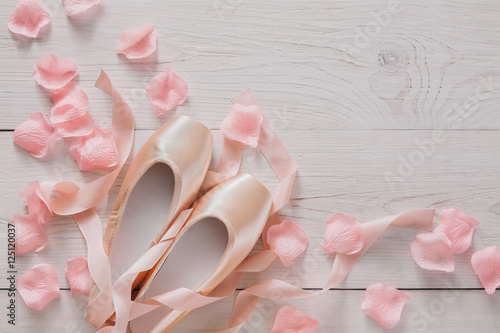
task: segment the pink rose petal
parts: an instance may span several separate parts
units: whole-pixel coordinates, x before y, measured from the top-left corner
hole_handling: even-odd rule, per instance
[[[86,136],[91,134],[95,127],[94,121],[91,115],[87,112],[83,112],[82,116],[65,122],[59,123],[54,124],[55,131],[55,135],[56,139],[65,138],[70,138],[77,137]],[[66,116],[71,117],[80,112],[80,111],[70,106],[66,111]]]
[[[94,130],[94,121],[88,111],[89,101],[87,96],[83,90],[78,85],[71,83],[60,89],[53,91],[50,96],[54,104],[51,110],[51,120],[56,130],[56,138],[67,137],[72,137],[89,135]]]
[[[59,89],[63,87],[76,77],[78,73],[78,67],[71,61],[56,57],[52,54],[49,54],[44,58],[37,60],[34,69],[33,76],[39,85],[47,89],[52,90]]]
[[[260,107],[255,105],[245,106],[238,104],[233,104],[231,111],[221,124],[221,129],[223,134],[226,138],[246,144],[252,147],[257,147],[260,135],[261,127],[263,119],[263,113]]]
[[[49,142],[54,130],[53,126],[47,123],[43,114],[39,112],[31,115],[28,120],[18,126],[13,133],[13,142],[27,151],[32,156],[38,158],[44,157],[48,153]]]
[[[163,74],[154,77],[146,88],[147,95],[152,103],[154,110],[157,115],[161,115],[174,109],[185,101],[188,93],[188,89],[187,84],[170,69],[168,67]]]
[[[279,256],[284,266],[287,267],[291,265],[296,257],[305,251],[308,245],[308,238],[305,232],[301,228],[291,221],[284,220],[281,224],[270,227],[267,232],[268,242],[271,249],[275,254]]]
[[[311,333],[315,332],[319,325],[318,321],[312,318],[300,311],[293,307],[289,306],[284,306],[278,311],[271,333]]]
[[[70,105],[77,109],[87,111],[89,106],[89,100],[87,94],[76,84],[71,82],[60,89],[52,91],[50,95],[53,105],[51,112],[53,118],[59,113],[57,109],[66,105]],[[62,122],[68,120],[65,116],[61,119],[52,119],[53,122]]]
[[[475,252],[472,256],[471,261],[473,269],[476,274],[479,278],[485,290],[488,294],[492,294],[495,292],[496,288],[500,286],[500,249],[496,246],[491,246],[479,251]]]
[[[118,154],[113,132],[111,130],[100,127],[95,127],[93,131],[90,135],[70,139],[69,152],[74,158],[79,166],[80,170],[97,169],[112,167],[118,163]]]
[[[428,270],[435,270],[447,272],[451,272],[454,271],[454,260],[451,248],[451,243],[447,236],[443,233],[422,233],[416,235],[415,239],[411,244],[411,253],[416,263],[421,267]]]
[[[152,25],[147,24],[136,30],[126,31],[122,32],[121,40],[120,44],[116,48],[117,53],[122,54],[129,59],[139,59],[144,58],[149,56],[155,52],[157,48],[157,33]]]
[[[45,26],[50,23],[51,18],[49,12],[36,0],[19,0],[14,10],[10,15],[8,21],[8,27],[11,32],[17,34],[32,38],[37,38],[41,29]]]
[[[17,213],[11,218],[11,223],[16,226],[16,254],[18,255],[29,252],[38,252],[44,249],[47,243],[47,237],[39,221],[39,217],[35,214],[30,214],[26,215]]]
[[[52,215],[52,212],[48,203],[43,195],[38,181],[31,182],[27,187],[19,192],[19,196],[25,203],[28,209],[29,214],[37,217],[37,222],[41,224],[45,223]]]
[[[434,232],[443,232],[450,239],[452,246],[452,251],[456,253],[461,253],[466,251],[470,247],[472,240],[472,235],[474,230],[480,223],[475,219],[471,217],[459,210],[454,208],[440,210],[439,215],[439,223]]]
[[[41,310],[50,302],[60,296],[60,292],[58,284],[57,272],[54,267],[48,264],[39,264],[34,266],[27,272],[17,278],[16,287],[27,306],[36,310]]]
[[[323,245],[324,252],[333,253],[342,253],[348,255],[359,252],[363,246],[364,242],[364,235],[361,224],[354,216],[345,215],[341,213],[335,213],[329,217],[327,224],[327,228]]]
[[[83,257],[79,257],[67,261],[67,266],[65,270],[65,275],[69,282],[70,287],[72,295],[81,295],[88,296],[90,291],[90,274],[87,259]]]
[[[383,327],[387,329],[395,327],[399,323],[404,304],[411,298],[408,294],[399,290],[379,283],[371,285],[366,289],[365,298],[364,302],[362,304],[362,308],[363,312],[374,319]]]
[[[100,4],[102,0],[63,0],[64,9],[67,16],[73,16],[78,15],[84,13],[92,7]]]

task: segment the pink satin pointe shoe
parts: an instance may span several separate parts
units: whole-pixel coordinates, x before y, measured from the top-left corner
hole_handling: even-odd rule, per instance
[[[177,116],[155,132],[141,148],[133,160],[123,182],[114,208],[107,225],[103,241],[109,257],[112,276],[112,283],[119,277],[154,244],[160,240],[180,212],[190,207],[197,196],[206,174],[211,160],[213,137],[211,131],[200,123],[186,116]],[[97,288],[93,284],[89,300],[89,305],[96,295]],[[133,288],[143,279],[147,272],[137,275]]]
[[[248,174],[240,174],[214,187],[197,201],[191,214],[172,244],[153,269],[148,274],[135,300],[141,302],[149,298],[183,287],[190,289],[202,295],[207,295],[229,275],[249,254],[259,237],[266,223],[272,202],[272,196],[264,185]],[[166,332],[187,315],[188,311],[173,310],[163,306],[130,322],[130,328],[134,333],[159,332]]]

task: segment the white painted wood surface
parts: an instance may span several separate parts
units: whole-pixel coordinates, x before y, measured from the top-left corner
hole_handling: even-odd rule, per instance
[[[475,233],[472,249],[456,256],[456,272],[448,274],[424,271],[414,264],[408,247],[417,232],[393,228],[387,231],[355,268],[340,288],[307,300],[288,302],[321,322],[318,332],[383,332],[381,328],[359,310],[366,286],[377,281],[408,290],[412,297],[395,332],[496,332],[500,324],[498,292],[489,297],[481,287],[469,264],[472,253],[489,245],[500,245],[500,115],[498,108],[500,93],[500,3],[493,1],[326,1],[294,1],[192,0],[180,2],[107,0],[82,18],[68,20],[59,0],[39,0],[52,11],[52,24],[37,41],[26,41],[13,37],[5,26],[0,32],[0,153],[3,163],[0,175],[0,217],[5,221],[24,208],[16,193],[33,180],[71,180],[82,184],[99,176],[102,172],[80,173],[61,143],[53,145],[49,159],[35,160],[11,143],[12,130],[35,111],[49,112],[51,102],[31,77],[33,62],[50,52],[73,61],[80,67],[79,83],[91,99],[91,112],[98,125],[111,126],[110,98],[92,85],[103,67],[132,105],[137,122],[134,152],[158,127],[172,116],[156,117],[143,90],[151,78],[169,66],[189,83],[189,99],[175,113],[195,117],[215,131],[215,161],[221,144],[219,125],[230,107],[229,99],[248,86],[252,89],[300,168],[290,205],[282,211],[285,218],[293,220],[309,234],[310,248],[287,270],[276,261],[266,272],[243,277],[242,288],[270,278],[281,278],[305,288],[322,288],[333,258],[320,251],[327,216],[337,211],[353,214],[363,221],[417,207],[441,208],[455,206],[482,221]],[[82,319],[83,297],[71,297],[64,274],[65,260],[86,254],[84,244],[76,226],[70,218],[54,217],[45,227],[50,241],[44,252],[19,256],[17,267],[20,274],[42,261],[57,267],[62,296],[40,313],[27,309],[18,295],[17,327],[7,325],[4,313],[0,322],[0,332],[92,332]],[[114,54],[122,30],[138,27],[146,23],[154,24],[159,34],[159,51],[151,60],[131,62]],[[230,315],[232,298],[194,312],[176,327],[174,332],[200,332],[224,328]],[[247,150],[243,168],[273,188],[277,181],[258,151]],[[264,302],[243,332],[268,332],[281,303]],[[6,225],[0,230],[0,307],[6,308]],[[104,224],[116,197],[123,174],[107,199],[98,208]],[[16,2],[12,0],[0,2],[0,21],[5,23]]]

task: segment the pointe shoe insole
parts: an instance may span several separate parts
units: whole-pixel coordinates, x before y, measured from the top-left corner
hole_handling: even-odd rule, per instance
[[[186,231],[177,242],[165,261],[146,292],[142,301],[178,288],[183,287],[190,289],[194,288],[212,273],[221,259],[225,251],[228,244],[228,234],[227,227],[219,220],[215,218],[206,218],[197,222]],[[161,319],[167,315],[170,309],[163,306],[130,322],[130,329],[135,333],[142,333],[149,332]]]
[[[110,262],[113,282],[119,277],[139,259],[147,250],[164,223],[171,205],[175,184],[173,171],[169,166],[163,163],[156,163],[148,169],[138,181],[132,191],[126,203],[125,210],[111,250]]]

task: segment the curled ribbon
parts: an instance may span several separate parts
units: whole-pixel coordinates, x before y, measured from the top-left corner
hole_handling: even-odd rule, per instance
[[[134,123],[133,114],[121,95],[113,86],[107,75],[102,71],[95,85],[112,96],[113,104],[113,129],[120,159],[119,164],[108,174],[81,188],[71,182],[41,183],[43,193],[54,213],[60,215],[72,215],[77,223],[87,244],[89,269],[92,277],[101,292],[87,308],[86,320],[95,327],[101,326],[113,313],[113,302],[116,313],[116,325],[102,328],[99,332],[125,332],[129,321],[162,306],[182,311],[189,311],[217,301],[229,296],[235,291],[244,272],[262,272],[278,257],[269,248],[267,241],[267,230],[273,225],[282,223],[278,211],[289,202],[297,170],[297,166],[274,131],[268,119],[264,116],[258,146],[276,175],[280,182],[274,194],[272,210],[262,235],[265,250],[257,253],[244,260],[233,273],[208,296],[204,296],[185,288],[180,288],[152,298],[140,303],[131,301],[131,287],[136,273],[151,269],[170,246],[187,219],[191,210],[182,212],[158,244],[154,245],[112,285],[109,261],[102,243],[102,225],[94,207],[106,197],[129,155],[132,147],[134,131]],[[365,243],[363,247],[358,253],[350,255],[338,254],[332,268],[331,274],[323,289],[318,292],[307,291],[280,280],[268,280],[241,291],[236,299],[229,328],[221,332],[237,332],[251,316],[260,298],[287,300],[314,296],[336,286],[344,280],[362,255],[389,225],[428,230],[432,230],[432,222],[434,211],[430,209],[418,209],[364,223]],[[215,172],[210,171],[202,188],[207,189],[236,174],[241,166],[244,144],[225,138],[218,166]],[[247,89],[234,98],[232,102],[245,106],[258,106],[251,92]],[[50,200],[52,193],[57,191],[61,197]]]
[[[126,295],[116,299],[117,320],[114,328],[108,327],[99,332],[124,332],[127,322],[156,309],[161,306],[166,306],[174,310],[189,311],[216,302],[233,294],[237,287],[243,273],[250,272],[260,272],[266,269],[278,256],[269,249],[266,238],[267,231],[270,226],[281,223],[278,211],[288,203],[296,174],[297,168],[295,163],[264,116],[258,146],[280,181],[279,185],[273,197],[273,207],[263,234],[265,250],[257,253],[244,260],[233,273],[208,296],[204,296],[185,288],[180,288],[149,299],[141,303],[130,302],[129,281]],[[337,254],[330,276],[323,289],[318,292],[306,291],[283,281],[273,279],[255,285],[240,292],[236,300],[229,328],[221,332],[237,332],[251,316],[257,305],[260,298],[287,300],[315,296],[334,287],[343,281],[362,255],[385,230],[389,225],[428,230],[432,230],[433,209],[418,209],[364,223],[362,227],[365,234],[365,242],[363,247],[358,253],[350,255]],[[204,189],[208,189],[217,183],[233,176],[240,170],[244,146],[242,143],[225,138],[216,173],[211,171],[205,180]],[[157,251],[157,256],[149,256],[148,252],[156,252],[153,246],[138,262],[131,274],[151,267],[161,254]],[[245,90],[232,101],[245,106],[258,105],[249,90]]]
[[[389,225],[427,230],[432,230],[434,210],[430,209],[418,209],[408,211],[399,215],[391,216],[364,223],[362,227],[365,235],[365,243],[360,251],[351,255],[337,254],[330,276],[322,290],[318,292],[309,292],[280,280],[269,280],[255,285],[240,292],[236,300],[229,328],[221,332],[237,332],[251,316],[260,298],[287,300],[314,296],[333,288],[344,280],[362,255],[385,230]],[[274,260],[277,256],[270,250],[267,241],[267,230],[273,225],[281,223],[278,211],[289,202],[297,168],[295,163],[274,131],[265,115],[259,142],[259,147],[278,178],[280,182],[273,199],[273,209],[265,229],[262,235],[265,250],[246,259],[228,279],[224,285],[230,287],[222,293],[226,294],[234,292],[243,272],[260,272],[266,269]],[[226,144],[229,139],[225,139],[220,162],[226,165],[240,165],[240,161],[233,161],[234,157],[241,159],[241,155],[227,150],[243,149],[236,145]],[[245,106],[258,105],[251,92],[247,89],[233,99],[233,103],[237,103]],[[219,163],[218,170],[225,168]]]
[[[65,216],[73,216],[86,242],[88,254],[88,266],[93,280],[101,291],[110,290],[111,272],[109,261],[102,240],[102,223],[94,207],[106,197],[131,152],[134,135],[134,118],[131,110],[119,92],[112,84],[106,73],[101,70],[100,76],[96,82],[96,86],[112,96],[112,126],[119,157],[119,163],[107,174],[81,188],[73,183],[65,181],[57,183],[43,182],[41,188],[44,196],[54,214]],[[112,304],[108,301],[102,301],[106,293],[101,293],[101,298],[97,297],[96,301],[103,307],[100,312],[104,315],[112,312]],[[59,197],[54,199],[50,198],[53,193],[59,193]],[[94,320],[89,318],[88,322]]]

